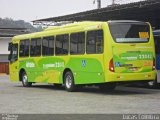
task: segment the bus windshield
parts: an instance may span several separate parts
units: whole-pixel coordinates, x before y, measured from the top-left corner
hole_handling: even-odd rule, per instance
[[[113,22],[109,23],[109,26],[111,34],[115,42],[122,43],[137,43],[148,42],[149,40],[149,25],[146,23],[116,23],[114,22],[112,23]]]

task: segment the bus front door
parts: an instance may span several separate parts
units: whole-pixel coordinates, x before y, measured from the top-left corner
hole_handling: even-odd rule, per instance
[[[9,67],[10,65],[9,70],[10,68],[10,79],[13,81],[19,81],[19,77],[18,66],[19,68],[18,64],[19,66],[18,59],[18,44],[12,44],[10,51],[9,59],[10,63]]]

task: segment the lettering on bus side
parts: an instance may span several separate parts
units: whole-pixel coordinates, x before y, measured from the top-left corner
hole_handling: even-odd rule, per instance
[[[35,67],[35,63],[29,62],[27,62],[26,65],[27,68],[34,68]]]
[[[115,66],[118,67],[132,67],[134,65],[132,64],[122,64],[119,62],[115,62]]]
[[[64,62],[56,62],[52,64],[43,64],[43,68],[45,69],[50,68],[59,68],[64,67]]]

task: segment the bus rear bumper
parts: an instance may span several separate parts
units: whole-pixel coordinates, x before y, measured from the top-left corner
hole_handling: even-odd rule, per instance
[[[106,82],[113,82],[128,81],[144,81],[142,80],[147,81],[155,80],[156,78],[156,71],[150,71],[152,72],[138,73],[110,73],[109,75],[105,75],[109,77],[106,77]]]

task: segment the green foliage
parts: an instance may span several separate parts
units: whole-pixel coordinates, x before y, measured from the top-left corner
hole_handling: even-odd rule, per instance
[[[42,27],[40,26],[36,27],[32,26],[29,22],[25,22],[24,20],[14,20],[11,18],[6,18],[4,19],[0,18],[0,28],[25,28],[29,30],[31,32],[33,32],[42,31]]]

